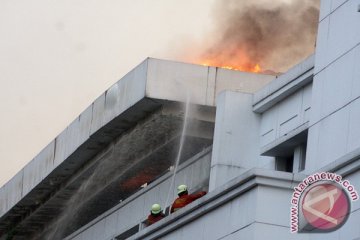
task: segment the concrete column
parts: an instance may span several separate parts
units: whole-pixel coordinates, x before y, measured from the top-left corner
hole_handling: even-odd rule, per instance
[[[260,117],[252,111],[252,94],[228,91],[220,92],[217,98],[217,106],[212,156],[211,165],[209,191],[225,183],[249,169],[258,166],[259,152],[259,133]]]
[[[303,171],[305,167],[306,162],[305,164],[306,149],[305,144],[304,144],[297,146],[294,150],[293,167],[293,172],[296,173]]]

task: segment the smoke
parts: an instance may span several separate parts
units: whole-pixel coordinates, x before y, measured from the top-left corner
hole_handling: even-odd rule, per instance
[[[251,0],[218,0],[214,9],[214,17],[216,20],[213,33],[208,35],[204,44],[205,48],[201,50],[199,56],[191,56],[192,60],[198,63],[207,62],[214,63],[220,66],[232,66],[243,65],[248,68],[252,68],[255,64],[259,64],[262,69],[270,69],[274,71],[285,71],[289,68],[314,52],[318,23],[320,0],[259,0],[255,1]]]

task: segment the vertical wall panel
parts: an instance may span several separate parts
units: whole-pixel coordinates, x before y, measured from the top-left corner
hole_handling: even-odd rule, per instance
[[[325,68],[328,63],[328,42],[328,37],[330,21],[330,17],[326,17],[326,18],[322,20],[319,24],[318,29],[315,58],[315,66],[314,71],[315,75]]]
[[[91,129],[90,133],[91,135],[101,128],[104,124],[105,108],[105,94],[103,94],[95,100],[93,104],[92,120],[91,125]]]
[[[353,75],[352,76],[352,88],[351,99],[356,99],[354,98],[360,97],[360,69],[359,65],[360,59],[360,45],[354,49],[354,61],[351,63],[348,64],[352,64],[353,69],[352,70]]]
[[[24,167],[24,183],[22,187],[23,196],[24,196],[35,186],[39,183],[53,170],[54,158],[55,145],[55,141],[52,141],[49,145],[42,150],[29,164]]]
[[[348,143],[347,148],[347,152],[350,152],[358,148],[360,148],[360,99],[358,99],[350,105],[350,119],[349,124],[348,137],[347,141]]]
[[[230,220],[231,208],[231,204],[227,203],[227,204],[222,205],[217,208],[214,210],[208,213],[202,221],[204,225],[204,232],[203,239],[212,240],[220,239],[222,237],[228,233],[230,228]],[[221,219],[221,221],[218,220]]]
[[[303,97],[302,110],[302,115],[301,120],[302,122],[306,122],[310,121],[311,102],[312,94],[312,89],[313,85],[311,84],[310,84],[305,87],[304,86],[303,94],[302,99]]]
[[[260,130],[260,146],[264,146],[271,142],[275,140],[276,136],[276,131],[277,117],[278,111],[277,113],[277,108],[276,106],[271,108],[267,111],[262,114]]]
[[[314,124],[320,120],[322,116],[321,114],[322,110],[322,106],[323,100],[322,102],[324,92],[323,91],[325,82],[328,77],[328,73],[326,69],[314,76],[312,92],[311,99],[311,109],[312,107],[310,118],[310,125]]]
[[[105,218],[105,228],[104,233],[105,239],[106,239],[112,236],[116,233],[118,229],[117,228],[117,213],[116,215],[115,213],[110,215]]]
[[[256,207],[256,221],[259,222],[270,223],[274,225],[287,226],[289,225],[290,197],[292,193],[292,189],[274,188],[260,186],[257,197],[257,203],[253,206]],[[271,207],[268,206],[267,203],[271,203]],[[289,211],[282,210],[284,209],[289,210]],[[290,188],[290,182],[288,186]]]
[[[247,192],[242,194],[242,196],[231,201],[231,208],[229,220],[229,227],[230,227],[229,231],[232,232],[236,231],[243,228],[248,225],[255,221],[257,196],[256,197],[255,191],[249,191]]]
[[[330,163],[340,157],[346,153],[347,139],[348,134],[349,112],[349,107],[346,107],[341,110],[328,117],[320,122],[318,149],[317,148],[318,154],[317,153],[318,159],[312,159],[318,164],[317,167],[318,168],[324,167],[325,165]]]
[[[76,150],[80,145],[81,144],[80,139],[80,118],[78,117],[69,125],[66,131],[67,131],[66,140],[66,146],[65,144],[67,155],[69,155],[69,157],[72,153],[76,151]]]
[[[286,134],[297,127],[301,124],[300,118],[302,103],[302,90],[295,93],[286,99],[286,101],[281,102],[278,106],[278,126],[279,130],[278,133],[278,137],[280,137]]]
[[[109,122],[110,121],[120,113],[120,98],[121,100],[120,94],[119,83],[116,83],[113,85],[106,91],[105,96],[106,96],[105,99],[105,122]]]
[[[4,190],[5,187],[3,185],[0,189],[0,214],[1,216],[6,213],[7,209],[6,202],[7,198],[5,194],[7,193]]]
[[[23,195],[22,196],[23,181],[23,177],[24,171],[22,170],[16,174],[12,179],[3,186],[5,194],[5,204],[4,204],[6,211],[7,211],[20,201]]]
[[[352,51],[345,55],[340,59],[331,65],[331,67],[327,68],[327,75],[320,75],[326,78],[323,81],[323,90],[322,92],[323,96],[321,100],[322,101],[321,110],[321,117],[327,116],[334,111],[345,105],[346,103],[350,101],[351,95],[353,67],[354,61],[354,52]]]
[[[204,239],[204,227],[205,227],[203,222],[199,220],[195,220],[190,224],[185,225],[182,230],[182,240],[199,239]]]
[[[330,22],[328,40],[329,38],[328,49],[329,49],[328,54],[327,65],[333,61],[338,58],[347,51],[348,51],[360,42],[360,29],[358,24],[360,21],[360,15],[357,11],[359,2],[356,0],[349,0],[334,11],[330,16]]]
[[[165,61],[154,59],[149,59],[148,72],[148,79],[146,89],[146,95],[153,98],[169,99],[173,99],[185,102],[188,91],[191,96],[191,101],[200,104],[205,104],[207,97],[207,92],[206,92],[208,81],[208,68],[204,66],[184,64],[186,63]]]
[[[207,85],[206,96],[206,104],[213,105],[214,107],[216,103],[215,100],[216,99],[215,92],[213,89],[215,89],[216,83],[216,79],[217,69],[214,67],[208,67]]]
[[[92,114],[93,108],[91,104],[90,106],[86,108],[84,112],[83,111],[79,117],[79,126],[78,124],[79,129],[78,134],[79,134],[77,138],[78,138],[78,141],[79,145],[83,143],[89,138],[90,134],[91,124],[92,118]]]
[[[319,21],[323,20],[326,16],[330,14],[332,2],[332,0],[324,0],[326,1],[321,1],[320,8],[320,12]]]

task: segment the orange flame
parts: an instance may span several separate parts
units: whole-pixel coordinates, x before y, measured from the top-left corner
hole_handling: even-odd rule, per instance
[[[215,51],[207,53],[195,61],[195,63],[200,64],[206,66],[219,67],[227,69],[243,71],[248,72],[260,73],[263,71],[258,62],[249,55],[246,49],[242,49],[236,48],[238,49],[230,48],[225,49],[220,47],[220,50],[215,48]]]
[[[242,71],[246,72],[261,73],[262,71],[262,70],[259,64],[246,64],[240,65],[226,64],[217,63],[216,60],[211,61],[207,60],[208,61],[202,61],[200,64],[204,66],[207,66],[218,67],[226,69]]]

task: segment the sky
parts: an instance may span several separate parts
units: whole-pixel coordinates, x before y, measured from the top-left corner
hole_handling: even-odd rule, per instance
[[[212,27],[213,23],[211,17],[215,0],[150,0],[104,0],[100,1],[90,0],[0,0],[0,7],[0,138],[0,187],[5,183],[30,161],[61,132],[88,106],[108,88],[147,57],[174,59],[177,50],[185,43],[193,42],[195,46]]]

